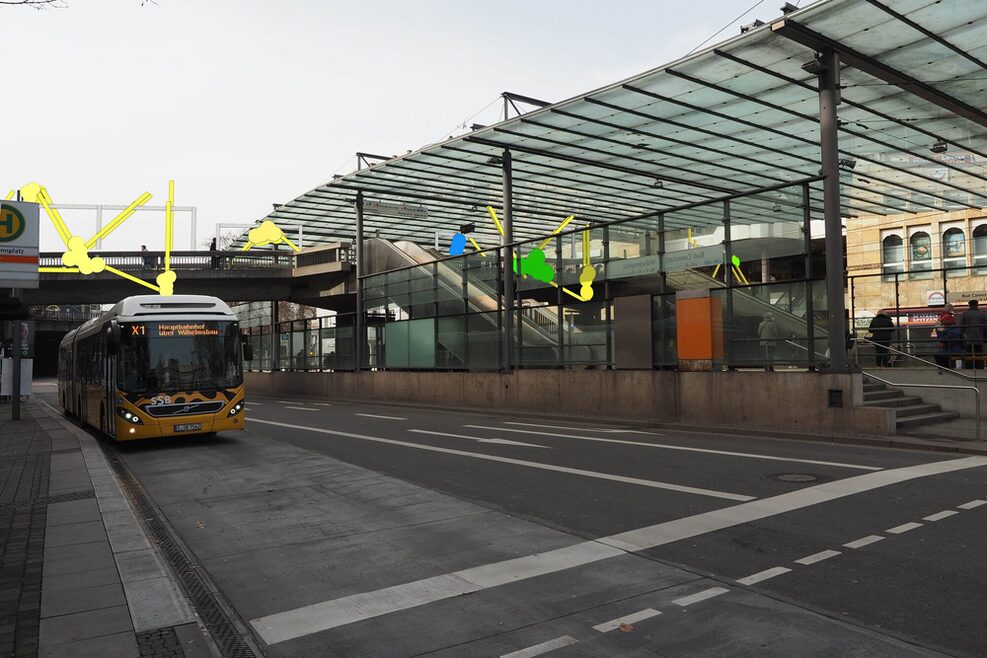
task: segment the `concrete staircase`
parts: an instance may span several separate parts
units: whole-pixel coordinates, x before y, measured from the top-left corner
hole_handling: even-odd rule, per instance
[[[863,406],[889,408],[893,408],[895,413],[895,423],[898,431],[905,430],[924,425],[959,418],[959,413],[948,411],[943,411],[939,405],[925,403],[920,397],[906,395],[903,391],[870,379],[865,375],[863,390]]]

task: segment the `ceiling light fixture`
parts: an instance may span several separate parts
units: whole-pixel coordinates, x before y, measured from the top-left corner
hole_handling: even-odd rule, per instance
[[[820,55],[817,52],[814,58],[802,64],[801,68],[808,73],[812,75],[819,75],[824,72],[826,68],[821,59]]]
[[[930,151],[937,154],[946,152],[948,148],[947,144],[943,139],[939,138],[930,148]]]
[[[663,181],[660,179],[656,179],[652,185],[653,188],[657,188],[660,189],[664,187]]]
[[[843,158],[838,161],[838,166],[843,169],[849,169],[851,170],[855,168],[857,161],[852,158]]]

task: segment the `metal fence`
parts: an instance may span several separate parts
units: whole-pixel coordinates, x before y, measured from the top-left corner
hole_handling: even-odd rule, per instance
[[[260,250],[245,252],[215,251],[172,251],[170,257],[170,267],[175,270],[254,270],[258,269],[279,270],[291,269],[294,265],[295,257],[293,253],[286,250]],[[107,265],[125,271],[152,271],[164,269],[165,252],[128,251],[127,252],[90,252],[89,257],[101,257]],[[39,263],[41,267],[62,267],[62,253],[48,253],[41,254]]]

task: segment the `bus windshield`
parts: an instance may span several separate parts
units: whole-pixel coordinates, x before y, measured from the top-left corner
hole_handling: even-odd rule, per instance
[[[118,358],[118,385],[125,393],[138,394],[200,390],[212,390],[239,386],[242,382],[242,371],[238,323],[233,321],[191,321],[181,320],[121,324],[121,345]]]

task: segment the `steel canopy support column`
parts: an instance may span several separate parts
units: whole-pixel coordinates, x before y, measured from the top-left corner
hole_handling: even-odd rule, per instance
[[[362,191],[357,191],[355,205],[356,213],[355,258],[355,270],[356,286],[355,293],[354,338],[355,371],[363,369],[363,356],[365,341],[363,337],[364,328],[363,299],[363,286],[362,277],[365,273],[364,262],[364,234],[363,230],[364,210],[364,200]]]
[[[512,369],[513,355],[513,317],[515,293],[514,289],[515,285],[513,263],[513,187],[511,153],[509,150],[504,150],[502,156],[503,230],[504,228],[502,261],[503,291],[502,296],[504,313],[503,324],[503,348],[502,369],[508,370]]]
[[[839,57],[834,50],[826,50],[818,56],[823,69],[819,74],[821,173],[825,177],[823,195],[825,234],[828,344],[830,357],[830,371],[848,371],[845,332],[844,259],[840,202],[838,126],[837,109],[840,99],[838,87]]]

